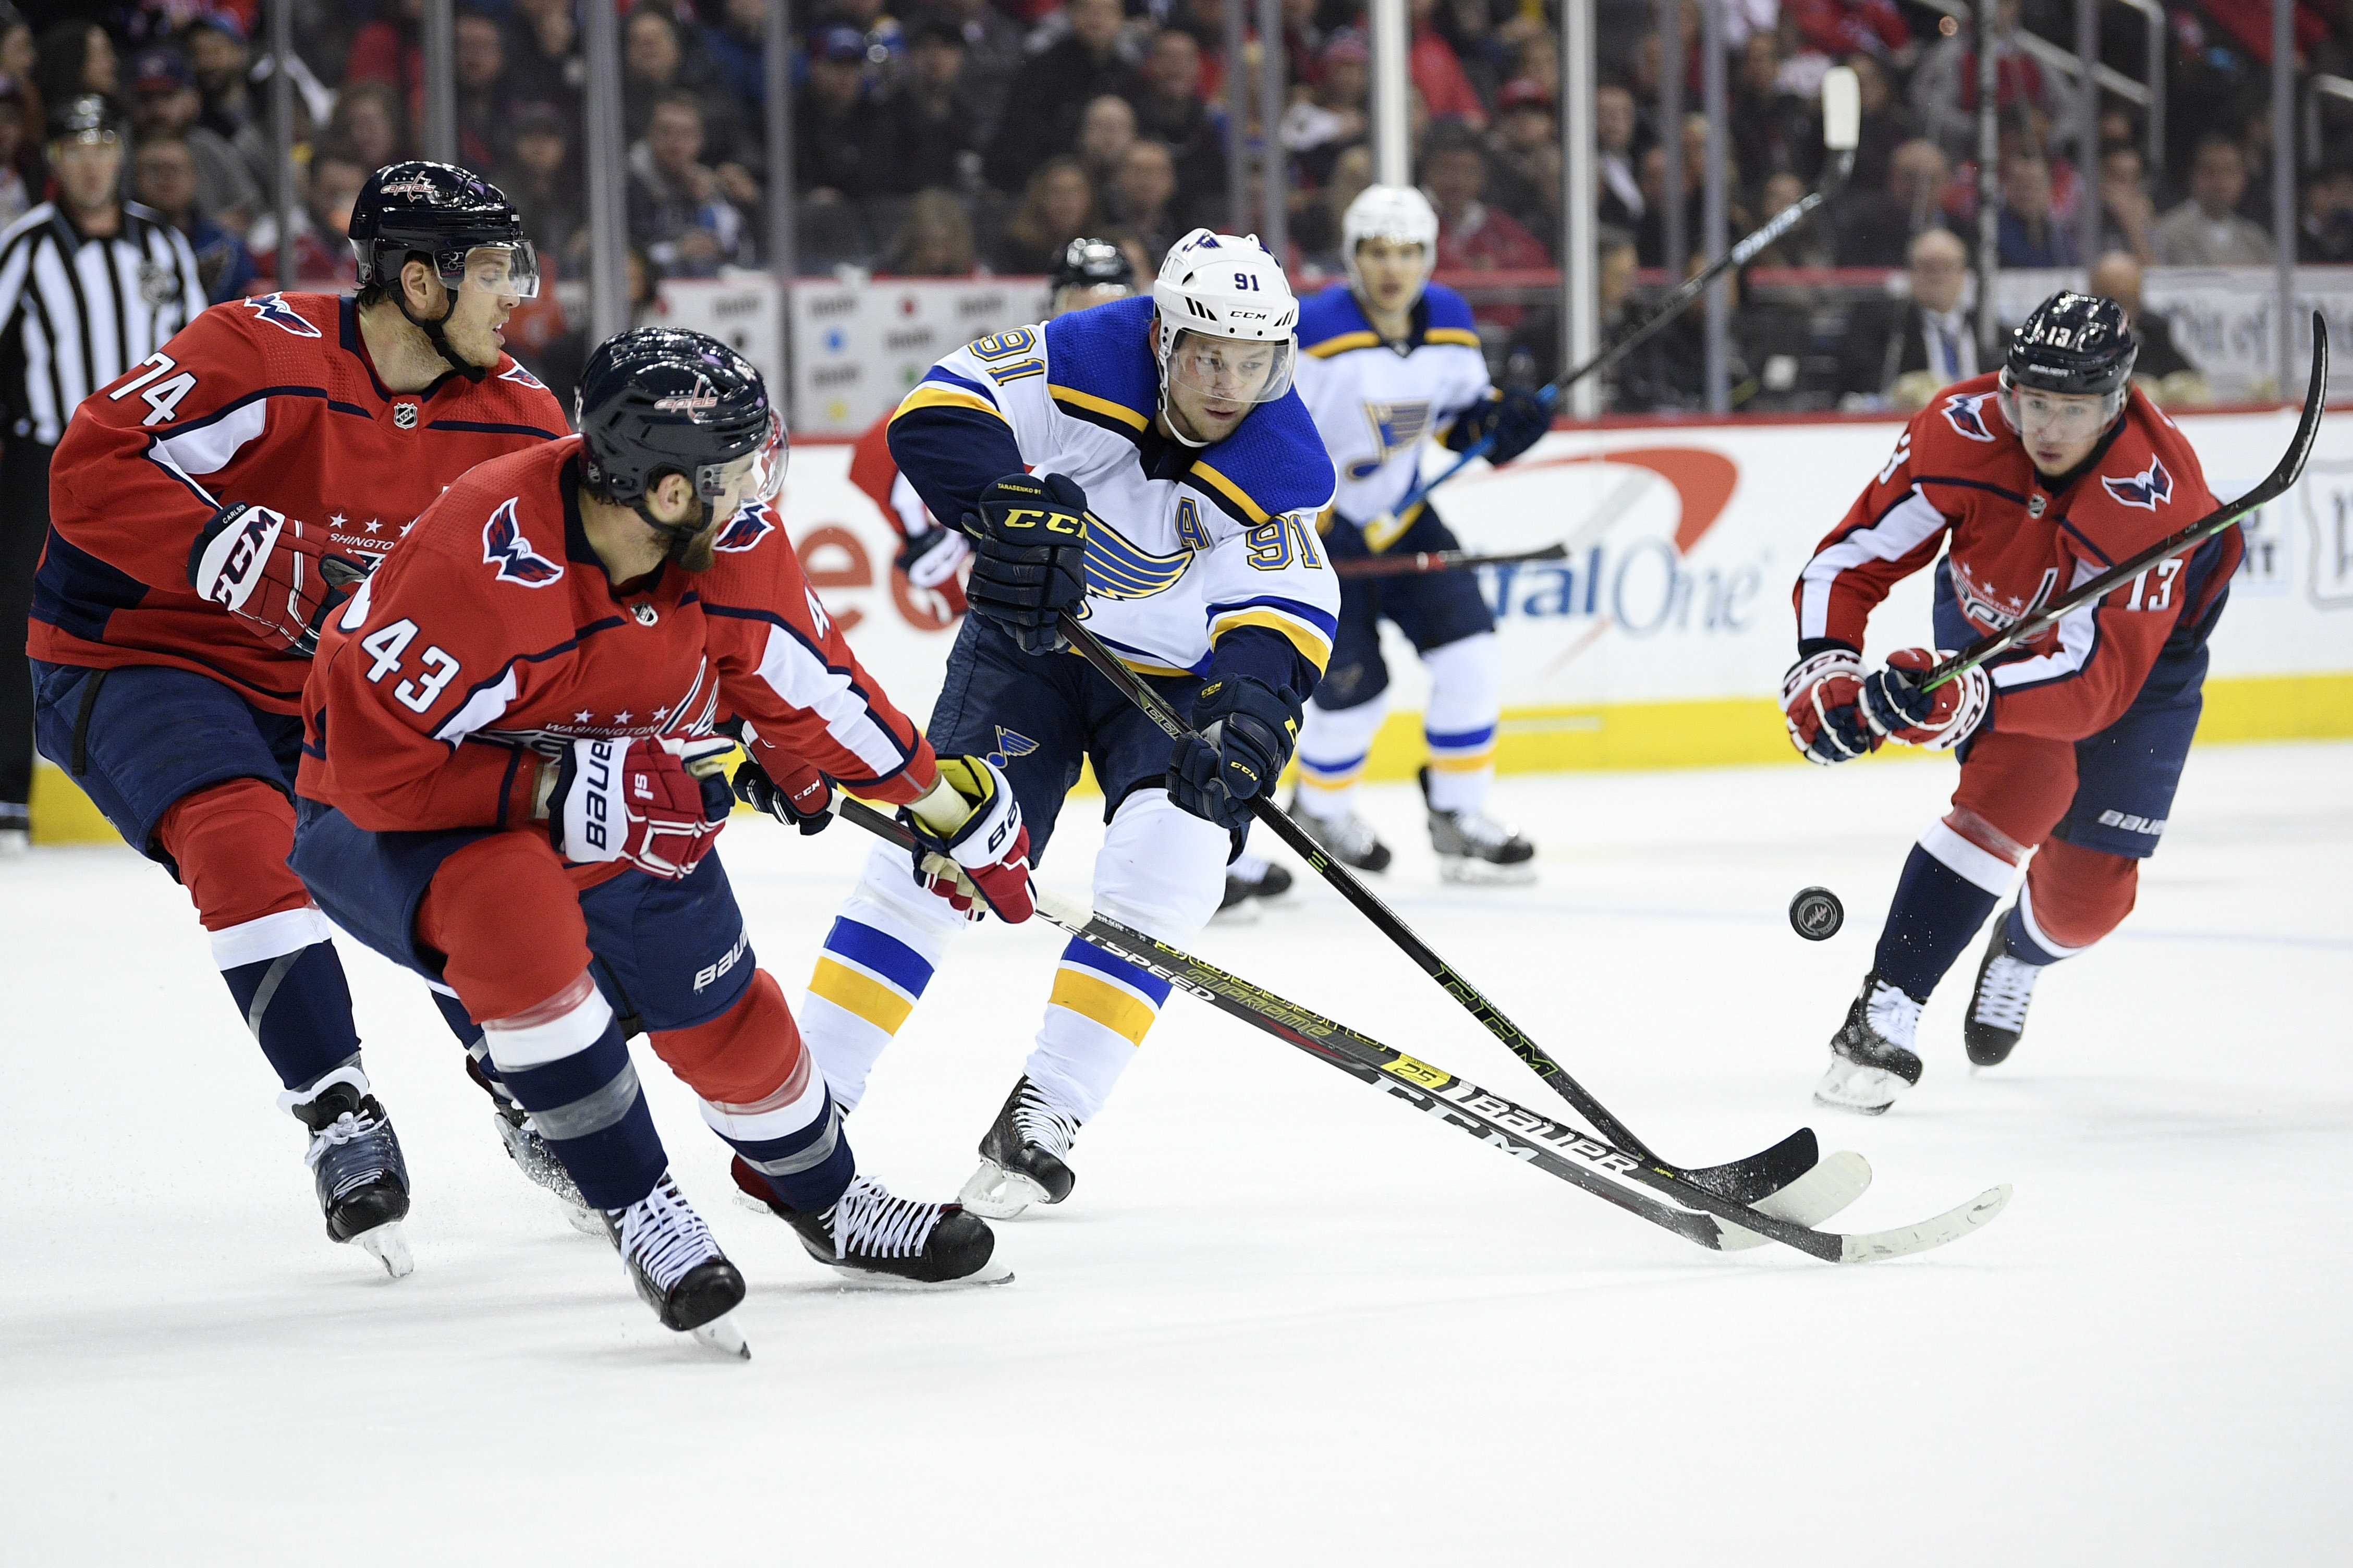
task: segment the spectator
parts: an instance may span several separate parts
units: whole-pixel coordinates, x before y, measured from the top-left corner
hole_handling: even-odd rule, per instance
[[[189,201],[206,217],[237,235],[246,232],[266,199],[237,153],[219,135],[197,123],[203,106],[192,68],[177,49],[150,49],[135,59],[132,75],[132,116],[136,140],[142,146],[153,139],[176,142],[194,161],[195,184]],[[185,224],[181,226],[197,249],[200,264],[204,258],[203,247]]]
[[[1441,222],[1436,257],[1438,271],[1547,268],[1551,258],[1545,247],[1509,215],[1489,206],[1482,201],[1488,176],[1485,160],[1476,142],[1464,133],[1433,131],[1423,162],[1422,184]],[[1494,311],[1496,324],[1507,327],[1516,321],[1518,312]]]
[[[964,81],[965,60],[962,33],[951,25],[929,20],[913,28],[905,79],[883,108],[895,122],[893,136],[900,189],[965,188],[977,185],[979,156],[974,128],[978,117]]]
[[[1484,130],[1487,119],[1484,106],[1473,89],[1455,52],[1430,22],[1439,0],[1409,0],[1410,42],[1408,58],[1408,75],[1433,122],[1457,121],[1472,131]]]
[[[1662,329],[1648,346],[1652,355],[1647,379],[1651,408],[1656,411],[1695,411],[1707,405],[1706,311],[1694,306]],[[1744,339],[1747,324],[1740,309],[1740,273],[1736,271],[1725,279],[1730,317],[1726,345],[1726,379],[1730,405],[1736,408],[1755,395],[1758,387],[1749,370]],[[1686,263],[1685,278],[1695,276],[1708,265],[1705,257],[1694,251]]]
[[[231,13],[215,11],[200,14],[187,24],[181,37],[205,104],[198,123],[225,140],[243,159],[258,190],[274,190],[276,159],[248,79],[252,58],[242,26]]]
[[[702,41],[712,58],[717,89],[740,104],[765,108],[766,98],[765,51],[768,0],[723,0],[719,23],[705,32]]]
[[[1135,111],[1125,99],[1104,93],[1089,103],[1082,119],[1076,152],[1096,189],[1107,189],[1115,177],[1127,152],[1138,138]]]
[[[955,191],[934,187],[914,194],[886,258],[885,271],[906,277],[967,277],[975,272],[976,254],[971,220]]]
[[[1062,156],[1050,159],[1029,176],[1021,205],[998,237],[993,258],[994,270],[1003,275],[1045,276],[1070,240],[1095,228],[1095,191],[1082,164],[1073,157]]]
[[[1810,182],[1819,170],[1822,156],[1820,129],[1803,100],[1779,85],[1781,59],[1777,36],[1770,29],[1752,32],[1741,48],[1729,111],[1729,132],[1745,186],[1759,188],[1773,173],[1788,171]],[[1857,170],[1856,182],[1877,184]]]
[[[505,47],[509,88],[518,101],[553,104],[565,116],[567,134],[576,134],[586,64],[572,0],[512,0]]]
[[[1134,100],[1138,137],[1162,142],[1176,169],[1178,188],[1185,194],[1187,210],[1200,206],[1206,198],[1222,197],[1228,190],[1223,129],[1199,96],[1203,53],[1192,35],[1170,26],[1153,36],[1141,71],[1143,89]]]
[[[93,92],[114,102],[120,100],[119,61],[110,37],[103,27],[89,21],[67,20],[53,25],[39,37],[32,79],[45,104],[62,104],[81,94]]]
[[[1000,122],[1008,92],[1024,59],[1024,28],[989,0],[934,0],[932,15],[957,30],[964,43],[965,84],[977,117],[972,130],[976,144],[987,146]]]
[[[209,219],[197,201],[200,181],[197,158],[188,142],[160,132],[142,133],[132,164],[132,196],[187,237],[209,304],[242,297],[257,276],[252,258],[238,237]]]
[[[1181,186],[1174,157],[1165,142],[1142,138],[1128,150],[1112,190],[1110,205],[1115,219],[1135,237],[1150,264],[1147,272],[1155,271],[1165,252],[1192,226],[1176,205]]]
[[[1370,129],[1366,107],[1369,80],[1369,50],[1363,35],[1345,27],[1334,33],[1325,46],[1312,96],[1293,101],[1277,130],[1281,143],[1293,157],[1299,190],[1313,192],[1331,179],[1334,164],[1346,149],[1364,143]]]
[[[2144,264],[2155,260],[2156,208],[2147,188],[2143,153],[2137,145],[2127,142],[2108,144],[2102,153],[2099,195],[2102,206],[2101,244],[2103,251],[2121,250]]]
[[[454,17],[452,65],[459,164],[470,169],[486,171],[502,161],[510,105],[505,82],[504,40],[499,26],[484,13],[468,9]]]
[[[422,121],[425,86],[421,26],[424,0],[381,0],[375,17],[357,31],[345,70],[345,82],[377,81],[392,86],[406,100],[412,118]],[[237,41],[244,42],[240,27]]]
[[[2190,174],[2190,198],[2170,212],[2157,225],[2155,251],[2160,263],[2177,266],[2272,265],[2277,256],[2271,237],[2237,212],[2247,184],[2245,153],[2236,142],[2221,134],[2209,134],[2199,141]]]
[[[1552,237],[1561,232],[1560,205],[1562,187],[1559,134],[1549,93],[1536,81],[1523,77],[1504,85],[1498,95],[1497,110],[1488,144],[1492,199],[1534,234]]]
[[[738,101],[719,89],[714,65],[701,49],[691,49],[681,22],[671,13],[655,5],[640,5],[630,13],[624,26],[622,58],[624,122],[632,136],[644,136],[654,104],[667,95],[683,91],[695,95],[703,121],[705,152],[713,163],[736,161],[742,136]]]
[[[699,96],[679,90],[657,100],[649,114],[646,135],[629,149],[628,204],[630,242],[643,250],[662,276],[714,277],[721,266],[749,261],[749,231],[743,214],[727,197],[714,171],[702,162],[706,132]]]
[[[322,142],[312,153],[304,201],[294,210],[295,275],[303,287],[338,289],[356,285],[356,264],[347,237],[352,208],[370,170],[360,165],[356,153],[347,145]],[[265,211],[254,223],[248,242],[259,275],[274,279],[277,275],[277,252],[280,242],[274,212]]]
[[[1856,163],[1851,178],[1868,188],[1881,188],[1886,184],[1894,150],[1919,134],[1917,122],[1896,97],[1886,68],[1878,57],[1860,51],[1849,56],[1844,63],[1857,74],[1861,111]],[[1814,144],[1819,146],[1819,133],[1816,130]]]
[[[16,119],[17,139],[20,152],[38,144],[40,138],[37,119],[26,119],[28,113],[37,116],[38,106],[26,101],[26,95],[31,92],[37,56],[32,29],[14,5],[0,0],[0,76],[14,87],[18,96],[10,103],[0,105],[0,110]]]
[[[1083,106],[1107,91],[1134,101],[1142,95],[1142,83],[1117,48],[1123,20],[1121,0],[1068,0],[1062,10],[1070,27],[1068,35],[1028,60],[1015,79],[1007,101],[1018,109],[1002,116],[986,154],[983,172],[989,185],[999,190],[1023,189],[1044,163],[1059,150],[1072,145]],[[1043,273],[1050,264],[1050,259],[1027,270]]]
[[[396,89],[380,81],[349,83],[338,94],[326,133],[330,138],[348,142],[361,163],[372,170],[413,156],[405,106]]]
[[[1595,95],[1596,170],[1600,194],[1598,212],[1601,222],[1630,232],[1643,219],[1649,201],[1641,189],[1638,167],[1639,150],[1636,142],[1638,122],[1633,92],[1622,83],[1602,82]]]
[[[1999,215],[1999,258],[2003,268],[2063,268],[2076,265],[2076,247],[2072,230],[2053,216],[2048,160],[2031,152],[2016,151],[2008,157],[2002,168],[2003,205]]]
[[[1851,187],[1832,208],[1838,265],[1849,267],[1893,267],[1905,264],[1914,237],[1941,225],[1950,173],[1943,153],[1933,141],[1919,137],[1897,147],[1889,161],[1886,186],[1882,190]]]
[[[518,212],[525,232],[543,254],[569,258],[575,239],[584,231],[586,195],[580,173],[572,158],[570,122],[556,106],[545,103],[522,103],[513,111],[510,158],[499,167],[496,182]]]
[[[1942,39],[1929,51],[1911,78],[1910,100],[1923,134],[1938,142],[1949,159],[1967,159],[1976,148],[1978,70],[1972,26],[1962,26]],[[1998,111],[2009,115],[2028,104],[2048,107],[2049,89],[2039,64],[2021,47],[2022,0],[2002,0],[1997,10],[1995,40],[1996,100]]]
[[[1753,266],[1768,268],[1828,268],[1837,265],[1835,237],[1831,224],[1818,221],[1804,223],[1757,255]],[[1779,170],[1767,179],[1760,194],[1759,207],[1764,215],[1777,214],[1804,198],[1808,188],[1796,174]]]
[[[2299,227],[2298,260],[2310,264],[2343,264],[2353,261],[2353,163],[2311,171],[2306,177]]]
[[[2163,315],[2145,313],[2142,308],[2143,270],[2138,261],[2127,253],[2114,250],[2100,257],[2089,274],[2088,291],[2095,296],[2109,299],[2122,306],[2139,342],[2132,379],[2165,407],[2184,406],[2211,401],[2203,379],[2178,350],[2171,338],[2168,321]]]
[[[1684,163],[1684,241],[1690,252],[1698,253],[1704,247],[1708,125],[1704,115],[1694,113],[1685,116],[1681,142]],[[1665,148],[1653,146],[1645,155],[1643,169],[1646,213],[1636,232],[1644,266],[1666,266],[1663,201]],[[1729,144],[1725,152],[1727,243],[1755,226],[1738,193],[1738,176]]]
[[[1319,279],[1345,271],[1345,259],[1340,254],[1343,234],[1342,222],[1348,205],[1372,182],[1370,147],[1361,141],[1340,153],[1334,163],[1329,178],[1320,190],[1294,193],[1292,204],[1292,237],[1298,251],[1305,259],[1305,270],[1311,279]]]
[[[1502,86],[1517,76],[1514,40],[1526,23],[1511,9],[1503,14],[1513,18],[1514,37],[1507,37],[1496,26],[1498,19],[1488,0],[1437,0],[1427,18],[1432,33],[1448,47],[1479,103],[1492,110],[1498,106]],[[1553,83],[1548,79],[1543,82],[1548,99]]]
[[[1835,58],[1860,52],[1887,60],[1907,70],[1918,52],[1894,0],[1783,0],[1782,15],[1790,19],[1808,47]]]
[[[1844,406],[1921,408],[1936,389],[1980,374],[1974,312],[1963,310],[1962,301],[1968,273],[1968,253],[1960,239],[1948,230],[1927,229],[1911,241],[1907,260],[1910,299],[1888,301],[1877,310],[1858,310],[1842,343],[1838,375]]]
[[[12,223],[33,205],[33,197],[17,163],[22,153],[23,90],[15,77],[0,76],[0,227]]]
[[[841,200],[907,190],[899,164],[898,121],[870,87],[866,74],[866,41],[864,36],[848,26],[825,28],[813,42],[807,91],[798,96],[795,144],[797,185],[805,198]],[[661,265],[661,256],[649,247],[650,256]]]

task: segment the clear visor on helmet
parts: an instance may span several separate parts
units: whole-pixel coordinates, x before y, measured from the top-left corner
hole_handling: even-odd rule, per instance
[[[453,277],[446,269],[449,253],[443,253],[442,282],[456,292],[470,291],[522,300],[535,299],[540,289],[540,274],[533,247],[527,240],[516,244],[478,245],[465,252],[459,271]]]
[[[1189,330],[1179,331],[1168,354],[1167,374],[1170,384],[1212,402],[1244,405],[1276,401],[1289,390],[1293,375],[1293,346],[1289,340],[1260,341],[1213,336]]]
[[[2061,394],[2013,384],[2006,370],[2000,379],[2000,402],[2003,414],[2014,429],[2030,441],[2039,438],[2070,445],[2097,437],[2122,410],[2129,394],[2123,388],[2108,394]]]
[[[772,504],[781,494],[789,451],[788,442],[781,418],[772,412],[765,437],[757,447],[724,463],[702,465],[697,471],[698,490],[715,518],[724,519],[747,503]]]

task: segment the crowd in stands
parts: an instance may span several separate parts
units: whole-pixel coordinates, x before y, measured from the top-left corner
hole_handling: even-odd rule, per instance
[[[1338,215],[1371,178],[1368,45],[1361,0],[1283,0],[1281,39],[1247,38],[1244,59],[1228,60],[1224,0],[797,0],[792,9],[792,169],[766,166],[765,0],[625,0],[620,48],[631,287],[764,264],[776,202],[788,203],[799,268],[943,277],[1037,274],[1073,235],[1106,234],[1145,268],[1195,223],[1223,225],[1263,198],[1260,159],[1280,159],[1293,275],[1305,283],[1340,270]],[[87,90],[116,100],[136,131],[130,192],[187,231],[216,299],[269,284],[287,245],[306,281],[348,282],[347,208],[367,170],[419,152],[424,103],[423,0],[297,0],[297,203],[290,232],[278,232],[260,0],[126,0],[111,6],[0,1],[0,220],[41,199],[43,105]],[[1734,237],[1802,194],[1820,175],[1820,82],[1833,64],[1852,66],[1862,83],[1863,138],[1852,183],[1831,210],[1762,259],[1773,268],[1902,268],[1911,291],[1843,331],[1827,398],[1900,402],[1897,383],[1975,362],[1943,342],[1972,336],[1956,289],[1978,226],[1976,35],[1924,0],[1720,0],[1729,97],[1724,171]],[[2073,0],[2004,0],[1997,61],[2000,259],[2005,267],[2200,265],[2272,262],[2272,145],[2269,0],[2171,0],[2167,8],[2168,141],[2155,170],[2131,105],[2105,100],[2095,145],[2083,145],[2075,84],[2020,44],[2021,31],[2071,43]],[[1446,277],[1544,275],[1561,260],[1559,0],[1409,0],[1412,166],[1442,219],[1437,265]],[[1668,280],[1667,161],[1681,160],[1685,256],[1699,249],[1708,150],[1700,0],[1586,0],[1596,7],[1600,83],[1589,104],[1599,156],[1603,313],[1623,328]],[[586,275],[582,37],[575,0],[458,0],[453,53],[459,161],[498,181],[522,209],[554,278]],[[2324,158],[2296,171],[2298,258],[2353,262],[2353,116],[2324,104]],[[1532,377],[1555,369],[1556,321],[1535,286],[1476,296],[1499,367]],[[1804,327],[1752,282],[1735,326],[1741,401],[1792,392],[1769,368]],[[1697,406],[1696,339],[1680,332],[1637,357],[1610,389],[1619,407]],[[2353,75],[2353,5],[2303,0],[2295,15],[2298,72]],[[2114,5],[2102,11],[2104,56],[2129,77],[2140,73],[2142,17]],[[1679,7],[1683,119],[1662,122],[1660,5]],[[2084,160],[2098,160],[2099,256],[2079,254]],[[1262,48],[1281,49],[1289,92],[1279,105],[1253,102]],[[519,338],[531,350],[563,329],[552,304]],[[1230,138],[1244,139],[1249,190],[1231,190]]]

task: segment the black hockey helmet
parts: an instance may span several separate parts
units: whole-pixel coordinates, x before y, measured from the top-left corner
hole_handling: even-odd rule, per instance
[[[740,499],[771,500],[780,491],[788,446],[782,420],[772,405],[761,374],[746,359],[714,338],[685,329],[646,326],[609,338],[591,353],[578,379],[574,421],[584,438],[584,477],[591,491],[606,500],[632,506],[652,527],[679,538],[702,531],[712,506],[735,489]],[[703,506],[691,526],[656,523],[645,507],[646,493],[662,475],[674,472],[689,476]]]
[[[47,115],[47,138],[50,143],[99,143],[125,141],[127,129],[123,118],[108,98],[97,93],[83,93],[68,98],[51,109]]]
[[[454,294],[466,280],[469,255],[480,248],[510,252],[510,269],[501,289],[524,299],[536,296],[539,279],[534,253],[514,208],[496,185],[464,170],[437,162],[409,161],[383,167],[368,177],[354,201],[348,228],[360,288],[378,287],[397,299],[399,272],[413,254],[429,260],[444,285]]]
[[[1082,237],[1070,241],[1060,254],[1050,276],[1050,287],[1058,294],[1063,288],[1116,286],[1134,291],[1136,280],[1135,268],[1116,244],[1103,238]]]
[[[2062,289],[2043,301],[2014,330],[2000,379],[2004,414],[2014,428],[2021,428],[2014,395],[2022,389],[2070,395],[2096,395],[2103,398],[2100,418],[2103,427],[2121,413],[2128,397],[2131,374],[2139,347],[2124,308],[2115,300]]]

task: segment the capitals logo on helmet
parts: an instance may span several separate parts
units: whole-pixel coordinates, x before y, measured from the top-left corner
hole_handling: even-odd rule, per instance
[[[2155,511],[2162,504],[2170,500],[2173,480],[2160,460],[2152,456],[2149,467],[2138,474],[2124,479],[2102,477],[2102,484],[2108,493],[2122,504]]]
[[[496,566],[496,579],[534,588],[549,585],[561,578],[564,569],[560,563],[536,553],[523,536],[516,515],[520,498],[511,498],[495,509],[483,529],[484,563]]]

